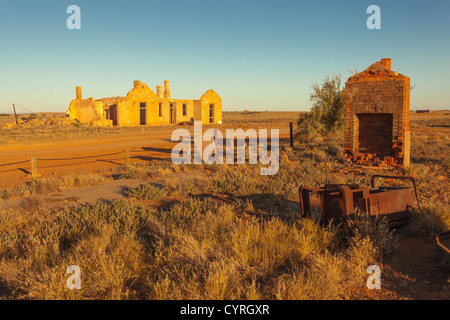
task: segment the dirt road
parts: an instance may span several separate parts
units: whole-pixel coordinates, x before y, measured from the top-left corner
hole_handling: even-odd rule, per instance
[[[131,135],[87,138],[81,139],[70,139],[58,141],[48,141],[44,143],[25,145],[8,145],[0,147],[0,190],[24,184],[31,180],[31,158],[37,158],[39,178],[61,176],[80,171],[91,172],[108,169],[115,166],[119,166],[125,164],[125,149],[130,149],[130,163],[170,158],[172,148],[178,143],[170,141],[172,130],[165,128],[159,133],[146,133]],[[289,128],[284,128],[279,131],[280,140],[289,139]],[[193,128],[190,134],[193,138]],[[209,144],[205,141],[204,146]]]

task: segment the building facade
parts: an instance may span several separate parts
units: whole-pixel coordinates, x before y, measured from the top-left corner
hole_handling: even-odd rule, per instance
[[[134,81],[133,89],[131,89],[125,97],[117,97],[97,99],[92,98],[82,99],[82,87],[76,87],[76,98],[70,104],[67,113],[70,119],[94,125],[106,125],[129,126],[152,125],[177,124],[195,121],[202,121],[203,124],[222,124],[222,99],[215,91],[211,89],[204,93],[198,100],[172,99],[169,86],[169,81],[165,80],[164,86],[156,86],[156,93],[145,84],[140,81]]]

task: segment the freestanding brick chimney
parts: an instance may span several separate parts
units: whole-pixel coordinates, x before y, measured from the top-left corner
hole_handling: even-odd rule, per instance
[[[163,99],[163,93],[162,88],[164,88],[160,85],[159,85],[157,86],[156,87],[156,93],[160,99]]]
[[[391,59],[387,58],[373,64],[365,70],[349,78],[346,83],[345,122],[345,151],[353,163],[380,166],[389,165],[405,167],[409,166],[410,160],[410,142],[409,119],[410,95],[410,78],[395,72],[391,70]]]
[[[77,86],[76,89],[76,98],[77,100],[81,100],[82,98],[82,88],[81,86]]]
[[[170,99],[170,93],[169,82],[170,81],[166,80],[164,82],[164,99]]]

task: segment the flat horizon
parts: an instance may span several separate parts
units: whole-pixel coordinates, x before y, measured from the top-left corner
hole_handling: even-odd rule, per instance
[[[83,86],[83,96],[99,98],[123,95],[132,89],[133,80],[140,80],[154,90],[166,80],[171,82],[172,96],[183,99],[197,99],[209,89],[214,89],[223,99],[224,110],[279,110],[280,106],[287,111],[307,111],[311,108],[310,97],[313,83],[321,83],[327,75],[341,74],[343,84],[354,70],[362,71],[382,58],[392,58],[392,70],[410,77],[413,88],[411,95],[411,109],[435,109],[450,108],[450,92],[447,88],[450,68],[450,41],[445,41],[450,33],[450,24],[447,16],[450,9],[450,1],[378,1],[380,29],[371,29],[367,26],[372,16],[367,11],[374,2],[366,0],[333,1],[329,0],[313,1],[275,0],[232,2],[198,0],[190,1],[95,1],[79,0],[76,4],[80,10],[80,29],[68,29],[72,16],[68,9],[73,3],[69,1],[23,1],[5,2],[0,13],[1,68],[0,81],[0,113],[11,112],[13,103],[35,112],[65,111],[75,96],[75,86]],[[162,13],[170,13],[170,24]]]

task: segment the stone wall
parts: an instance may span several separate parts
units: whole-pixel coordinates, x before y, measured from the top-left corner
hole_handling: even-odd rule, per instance
[[[202,123],[207,124],[211,123],[218,124],[222,124],[222,101],[220,97],[214,90],[210,89],[201,97],[199,101],[201,118]],[[210,121],[210,106],[213,106],[213,122]]]
[[[96,103],[96,101],[92,98],[88,99],[81,99],[79,100],[75,99],[70,103],[68,112],[70,120],[77,120],[83,123],[92,123],[102,118],[101,113],[99,113],[99,108],[100,104]]]
[[[222,122],[222,101],[219,95],[211,89],[206,92],[199,100],[171,99],[170,95],[169,82],[164,80],[164,94],[162,91],[162,86],[156,86],[157,93],[153,92],[147,85],[138,80],[133,82],[133,89],[129,91],[126,97],[104,98],[96,100],[93,99],[88,101],[80,99],[75,99],[69,108],[68,113],[70,117],[84,123],[91,123],[93,118],[97,120],[106,118],[116,125],[125,126],[152,125],[159,125],[188,122],[192,119],[197,120],[201,120],[204,124],[210,123],[210,106],[213,106],[213,123],[217,124]],[[77,98],[81,98],[81,87],[77,87]],[[141,121],[141,116],[145,114],[145,121]],[[141,111],[144,107],[145,111]]]

